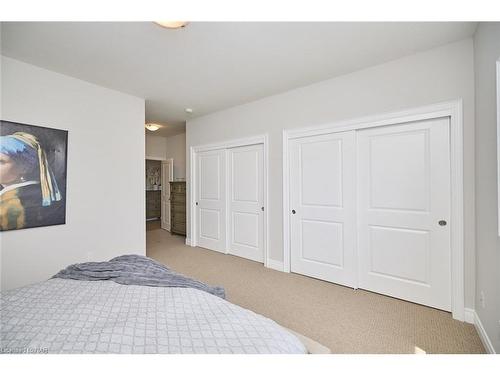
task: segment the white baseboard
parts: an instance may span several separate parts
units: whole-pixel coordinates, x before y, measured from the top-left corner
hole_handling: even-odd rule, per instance
[[[191,246],[191,242],[190,238],[186,237],[185,243],[187,246]]]
[[[489,337],[488,336],[480,319],[476,311],[471,309],[466,309],[466,318],[469,313],[469,311],[472,312],[474,319],[474,324],[480,338],[486,350],[489,354],[496,354],[496,352]]]
[[[268,258],[266,267],[271,269],[283,272],[284,270],[284,266],[283,262],[277,261],[270,259],[269,260]]]
[[[466,323],[475,324],[475,312],[473,309],[469,308],[465,308],[464,311],[464,320]]]

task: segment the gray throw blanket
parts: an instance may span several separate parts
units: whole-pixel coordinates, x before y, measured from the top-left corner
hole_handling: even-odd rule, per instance
[[[104,280],[111,280],[119,284],[151,286],[158,287],[176,287],[195,288],[225,299],[225,291],[223,287],[213,287],[204,283],[175,272],[163,265],[148,257],[136,255],[123,255],[112,259],[106,262],[91,262],[75,264],[69,266],[56,274],[51,278],[56,278],[93,281]]]

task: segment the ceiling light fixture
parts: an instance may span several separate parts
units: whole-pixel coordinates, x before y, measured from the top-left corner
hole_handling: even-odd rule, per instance
[[[150,131],[157,131],[161,126],[157,124],[151,123],[145,125],[146,129],[148,129]]]
[[[154,21],[154,23],[162,27],[172,29],[176,29],[185,27],[188,23],[189,22],[181,21]]]
[[[191,108],[185,108],[185,112],[189,114],[192,114],[193,113],[193,109]]]

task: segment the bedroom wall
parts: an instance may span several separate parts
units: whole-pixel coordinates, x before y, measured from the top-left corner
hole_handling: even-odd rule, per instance
[[[126,253],[145,254],[144,147],[144,100],[8,58],[2,57],[2,72],[1,92],[2,118],[5,120],[68,130],[67,199],[66,225],[1,232],[1,288],[5,290],[40,281],[48,278],[69,264],[91,260],[107,260],[115,256]]]
[[[163,159],[173,158],[174,162],[173,168],[174,170],[174,179],[184,179],[186,176],[186,133],[182,133],[177,135],[167,137],[150,135],[146,134],[146,158]]]
[[[497,119],[496,104],[496,61],[500,59],[500,23],[481,23],[478,28],[474,37],[475,76],[476,80],[476,173],[475,177],[476,187],[476,251],[477,255],[476,268],[476,292],[475,309],[487,333],[496,352],[500,353],[500,240],[498,233],[497,190],[497,164],[496,123]],[[481,299],[481,292],[484,296],[484,307]]]
[[[146,159],[166,159],[166,138],[161,136],[150,135],[146,133],[145,137],[145,141]]]
[[[462,98],[464,107],[464,143],[465,163],[464,167],[465,221],[466,307],[474,307],[474,246],[475,242],[474,229],[474,97],[473,42],[470,38],[465,40],[339,77],[194,119],[187,121],[187,154],[190,147],[261,134],[269,133],[269,208],[270,258],[276,262],[282,262],[282,129],[311,126],[353,118],[399,110]],[[191,167],[188,154],[187,171]],[[191,218],[188,205],[188,223]]]
[[[186,175],[186,133],[182,133],[177,135],[168,137],[166,139],[166,152],[167,158],[173,158],[174,162],[174,179],[185,179]]]

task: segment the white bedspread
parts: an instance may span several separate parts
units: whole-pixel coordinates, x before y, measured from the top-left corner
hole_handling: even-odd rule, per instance
[[[34,352],[63,353],[306,353],[306,349],[296,337],[271,320],[205,292],[189,288],[177,288],[122,285],[109,281],[82,281],[59,279],[52,279],[40,283],[1,293],[0,318],[0,353],[30,353]]]

